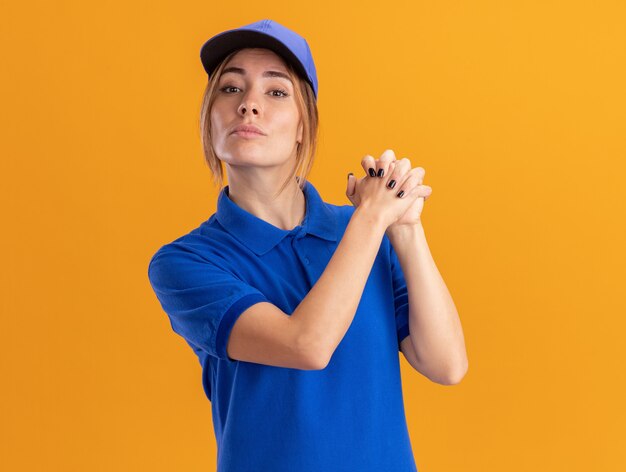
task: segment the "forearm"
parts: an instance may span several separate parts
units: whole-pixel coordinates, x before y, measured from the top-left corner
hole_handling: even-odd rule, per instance
[[[362,207],[358,207],[354,212],[342,238],[321,276],[291,315],[296,322],[302,339],[301,345],[315,358],[320,358],[327,362],[345,335],[352,322],[385,232],[385,228],[377,217]]]
[[[406,281],[409,303],[409,327],[412,343],[420,363],[428,371],[429,378],[458,378],[464,375],[468,364],[462,328],[454,302],[443,279],[436,266],[427,243],[422,223],[387,231],[388,236],[398,257]]]

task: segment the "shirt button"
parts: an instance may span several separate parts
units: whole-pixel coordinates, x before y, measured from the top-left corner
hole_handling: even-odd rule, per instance
[[[305,257],[305,262],[307,265],[310,264],[310,261],[308,257]]]

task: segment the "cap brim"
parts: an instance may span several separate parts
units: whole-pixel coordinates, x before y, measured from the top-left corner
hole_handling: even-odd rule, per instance
[[[206,41],[201,49],[200,56],[203,66],[209,77],[210,77],[217,66],[228,54],[239,49],[247,47],[267,48],[277,53],[285,60],[292,65],[298,74],[310,82],[304,67],[296,56],[280,41],[269,35],[255,31],[238,29],[224,32]]]

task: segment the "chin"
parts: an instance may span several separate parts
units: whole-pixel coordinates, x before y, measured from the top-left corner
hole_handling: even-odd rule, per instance
[[[253,149],[251,147],[248,149],[237,149],[227,152],[228,159],[229,160],[225,161],[231,164],[238,165],[268,163],[269,160],[267,154],[268,153],[261,149]],[[245,148],[245,146],[241,147]]]

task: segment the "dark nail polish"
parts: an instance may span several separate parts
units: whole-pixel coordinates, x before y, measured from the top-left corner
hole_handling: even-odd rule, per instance
[[[371,177],[375,177],[376,176],[376,172],[375,169],[371,168],[369,168],[369,174]]]
[[[382,177],[384,173],[384,169],[380,168],[382,169],[379,169],[377,176],[378,174],[378,177]]]
[[[395,180],[391,180],[388,185],[389,187],[389,188],[393,189],[395,187],[396,183],[396,181]]]
[[[400,199],[404,194],[404,191],[402,191],[404,190],[400,191],[397,195]]]

